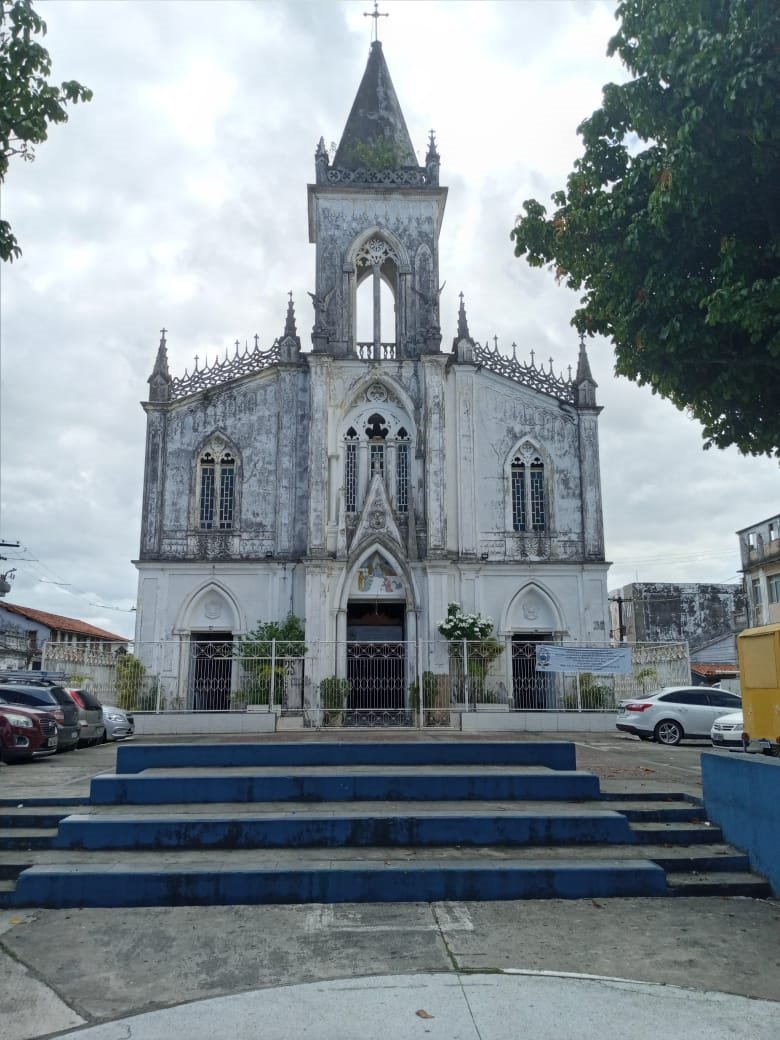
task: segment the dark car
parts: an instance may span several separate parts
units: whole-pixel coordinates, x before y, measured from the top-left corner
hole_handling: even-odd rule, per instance
[[[57,723],[52,715],[38,710],[0,704],[0,762],[12,763],[56,753],[58,742],[58,734]]]
[[[58,750],[63,751],[71,750],[77,746],[80,738],[79,715],[75,703],[61,686],[42,680],[21,680],[16,679],[12,681],[0,680],[0,702],[35,709],[42,709],[52,715],[56,721],[58,732]]]
[[[80,733],[79,742],[79,747],[92,746],[102,740],[104,728],[103,721],[103,706],[97,697],[89,691],[81,688],[72,688],[65,685],[65,690],[78,708]]]

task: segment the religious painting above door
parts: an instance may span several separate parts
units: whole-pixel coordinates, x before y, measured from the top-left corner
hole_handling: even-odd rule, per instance
[[[376,596],[391,596],[397,598],[404,595],[404,583],[394,570],[379,553],[375,552],[359,569],[356,578],[355,586],[357,594]]]

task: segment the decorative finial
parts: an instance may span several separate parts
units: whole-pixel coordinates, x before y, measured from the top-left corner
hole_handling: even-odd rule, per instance
[[[459,294],[460,303],[459,307],[457,331],[457,340],[470,339],[470,335],[464,303],[464,295],[462,291]]]
[[[535,352],[533,348],[532,347],[530,351],[531,366],[535,368]]]
[[[297,333],[292,291],[289,291],[289,297],[283,338],[291,338],[296,339]]]
[[[580,342],[578,362],[576,377],[576,383],[580,384],[586,381],[590,381],[595,386],[597,385],[594,380],[590,369],[589,360],[585,344],[585,336],[583,330],[580,333]]]
[[[148,380],[150,387],[150,402],[163,402],[170,400],[170,389],[171,379],[168,364],[166,337],[167,330],[163,328],[152,373]]]
[[[431,128],[429,135],[428,148],[426,156],[426,167],[435,167],[439,165],[440,161],[440,157],[436,146],[435,131]]]
[[[516,342],[512,342],[512,357],[515,362],[517,360],[516,353]]]
[[[254,348],[256,352],[259,348],[259,334],[256,333],[254,336]]]
[[[364,12],[364,17],[370,17],[374,19],[373,36],[373,41],[378,43],[378,19],[381,17],[389,17],[389,13],[380,13],[378,10],[378,0],[374,0],[374,12]]]

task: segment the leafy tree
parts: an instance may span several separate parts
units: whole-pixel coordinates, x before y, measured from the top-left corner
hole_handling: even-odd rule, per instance
[[[92,99],[92,91],[73,80],[62,82],[59,87],[47,81],[51,71],[51,60],[48,52],[35,38],[47,34],[46,22],[33,10],[32,0],[0,0],[0,184],[4,181],[11,157],[17,155],[28,161],[34,160],[34,146],[46,140],[49,124],[67,122],[66,104]],[[12,260],[20,256],[21,250],[7,220],[0,220],[0,261]]]
[[[617,53],[634,77],[629,82],[604,86],[602,107],[579,125],[585,151],[568,177],[566,189],[555,193],[551,217],[537,200],[528,200],[512,234],[516,253],[535,267],[549,266],[561,282],[584,293],[572,322],[583,332],[611,337],[616,349],[616,371],[685,408],[704,425],[705,447],[735,445],[745,454],[780,454],[780,9],[776,0],[621,0],[616,11],[621,27],[608,44],[608,54]]]

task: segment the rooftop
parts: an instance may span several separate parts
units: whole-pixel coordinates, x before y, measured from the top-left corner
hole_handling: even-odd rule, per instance
[[[55,630],[107,641],[129,643],[128,639],[124,637],[79,620],[31,608],[21,606],[7,602],[0,603],[0,608],[27,619],[46,626]]]

